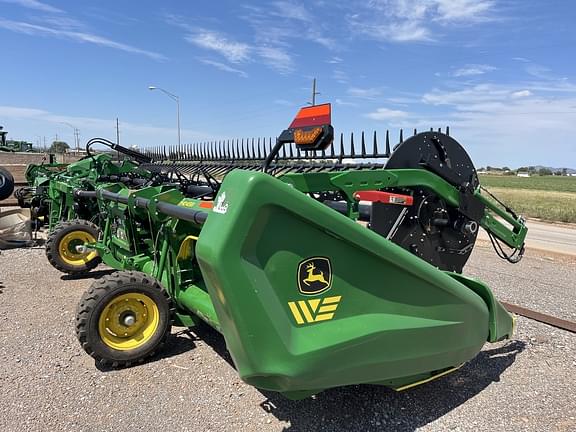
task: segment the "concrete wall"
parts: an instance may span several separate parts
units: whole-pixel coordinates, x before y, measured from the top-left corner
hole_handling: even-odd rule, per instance
[[[15,165],[22,164],[27,165],[31,163],[38,164],[42,163],[44,157],[48,163],[49,158],[47,154],[43,153],[22,153],[0,152],[0,166],[9,165]],[[78,156],[78,155],[66,153],[56,155],[57,162],[62,163],[70,163],[79,160],[83,155]]]
[[[7,169],[13,176],[17,187],[24,186],[26,182],[25,176],[25,172],[29,164],[40,164],[49,162],[49,156],[44,153],[36,153],[18,152],[14,153],[8,152],[0,152],[0,167]],[[57,163],[70,163],[78,160],[84,155],[64,154],[59,154],[56,158]],[[16,205],[16,200],[12,197],[1,202],[3,206],[9,206]]]
[[[18,153],[0,152],[0,166],[10,171],[17,183],[21,183],[25,182],[24,174],[28,164],[35,164],[48,163],[49,157],[44,153]],[[59,154],[56,158],[58,163],[70,163],[79,160],[81,156],[70,154]]]
[[[27,165],[31,163],[40,164],[45,156],[45,154],[41,153],[18,153],[0,152],[0,166],[6,167],[8,165]]]

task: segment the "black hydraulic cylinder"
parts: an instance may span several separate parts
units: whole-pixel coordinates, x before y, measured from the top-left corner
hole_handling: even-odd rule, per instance
[[[165,214],[169,216],[188,221],[199,225],[204,224],[208,217],[208,213],[201,211],[194,210],[187,208],[164,202],[159,202],[157,205],[157,210],[161,213]]]
[[[116,202],[126,204],[128,204],[128,197],[126,196],[121,195],[117,193],[109,192],[111,191],[102,190],[100,194],[101,198],[110,200]]]
[[[200,225],[204,224],[208,217],[208,213],[164,202],[158,202],[155,209],[160,213],[173,217],[191,222]],[[120,194],[104,190],[100,192],[100,198],[120,203],[128,204],[128,197]],[[136,197],[135,202],[136,207],[146,209],[150,209],[150,200],[142,197]],[[75,193],[79,196],[87,196],[83,194],[89,191],[78,191]],[[93,192],[94,196],[97,192]]]
[[[152,158],[137,151],[122,146],[114,143],[110,147],[114,150],[118,151],[126,155],[140,163],[148,163],[152,162]]]
[[[74,192],[74,196],[80,198],[97,198],[96,191],[89,191],[76,189]]]
[[[131,183],[136,186],[141,186],[145,184],[149,181],[148,179],[140,178],[134,178],[136,179],[132,179]]]
[[[214,192],[214,190],[212,187],[208,186],[192,185],[190,185],[186,187],[185,191],[188,196],[196,197],[197,196],[202,196],[210,194]]]

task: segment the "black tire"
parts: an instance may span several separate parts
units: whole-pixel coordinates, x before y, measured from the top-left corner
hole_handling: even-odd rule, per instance
[[[32,199],[34,196],[34,192],[33,188],[29,187],[21,187],[14,190],[13,195],[17,200],[19,207],[24,208],[30,208]]]
[[[14,179],[11,173],[4,168],[0,168],[0,200],[3,200],[11,196],[14,190]]]
[[[95,281],[83,295],[77,309],[76,322],[76,335],[83,349],[101,365],[115,367],[125,367],[142,362],[156,353],[165,342],[171,328],[173,312],[172,303],[167,293],[155,279],[144,273],[132,271],[120,271]],[[126,336],[118,334],[117,328],[132,332],[137,325],[139,329],[146,327],[149,331],[145,338],[142,333]],[[145,311],[152,317],[151,301],[157,309],[158,326],[148,327],[152,319],[146,317]],[[132,314],[135,320],[131,327],[123,323],[122,318]],[[129,297],[132,302],[141,302],[134,307],[122,302]],[[136,346],[125,346],[122,350],[110,344],[136,344]],[[118,317],[118,322],[107,323],[107,317],[113,321]],[[142,300],[143,296],[147,297],[148,306]],[[121,311],[122,306],[127,309]]]
[[[93,223],[85,220],[78,219],[76,220],[62,222],[56,226],[52,233],[49,235],[46,244],[46,256],[51,265],[59,271],[73,275],[77,275],[89,272],[96,267],[101,262],[101,258],[92,251],[87,252],[83,254],[75,251],[75,246],[83,243],[82,238],[85,240],[94,241],[98,239],[100,232],[99,227]],[[68,240],[72,237],[72,241]]]

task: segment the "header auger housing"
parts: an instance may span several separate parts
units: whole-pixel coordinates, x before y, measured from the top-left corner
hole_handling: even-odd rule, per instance
[[[315,162],[312,153],[331,145],[333,134],[330,125],[302,121],[281,135],[271,152],[256,161],[202,160],[178,166],[197,187],[213,187],[215,200],[186,197],[180,189],[167,185],[132,190],[120,184],[101,185],[93,191],[76,190],[76,196],[97,200],[101,214],[107,215],[100,240],[80,247],[98,252],[105,264],[123,271],[95,282],[80,301],[76,331],[83,348],[99,362],[121,367],[142,361],[159,350],[172,322],[191,327],[201,319],[222,333],[241,379],[256,387],[280,392],[291,398],[301,398],[332,387],[364,383],[380,384],[400,390],[445,374],[474,357],[486,341],[495,342],[512,336],[513,320],[482,282],[460,275],[480,225],[510,247],[521,250],[526,232],[522,220],[483,198],[472,163],[456,141],[436,131],[418,134],[399,145],[389,158],[390,169],[377,163],[349,168],[340,161]],[[282,160],[282,149],[303,129],[296,145],[313,146],[308,159]],[[361,206],[360,200],[373,202],[371,210]],[[355,221],[360,218],[369,221],[367,227]],[[244,169],[233,169],[237,161]]]

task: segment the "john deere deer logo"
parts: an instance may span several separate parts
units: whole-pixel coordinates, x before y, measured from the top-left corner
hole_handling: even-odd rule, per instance
[[[298,269],[298,284],[300,292],[305,295],[311,295],[318,294],[327,290],[331,287],[332,279],[332,273],[330,259],[323,257],[313,257],[300,262]]]

